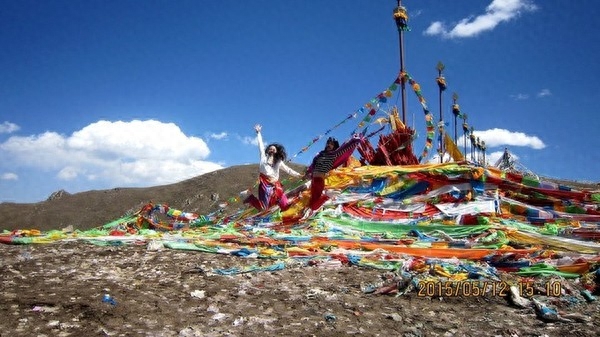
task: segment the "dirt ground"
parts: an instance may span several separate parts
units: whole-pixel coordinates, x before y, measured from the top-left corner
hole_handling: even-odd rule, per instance
[[[275,271],[259,271],[223,276],[215,271],[254,265],[269,266],[278,261],[169,249],[151,250],[148,245],[101,246],[83,242],[62,242],[32,245],[0,245],[0,336],[263,336],[343,336],[350,335],[375,336],[598,336],[600,329],[600,300],[589,302],[554,298],[554,307],[572,318],[569,322],[543,322],[532,308],[518,309],[504,297],[487,295],[479,297],[421,297],[416,291],[400,296],[370,293],[363,289],[381,280],[385,272],[381,270],[335,264],[321,265],[289,264],[283,269]]]

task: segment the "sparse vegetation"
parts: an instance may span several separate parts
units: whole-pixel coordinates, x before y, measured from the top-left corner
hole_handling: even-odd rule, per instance
[[[81,192],[72,194],[62,190],[52,193],[47,200],[41,202],[28,204],[14,203],[0,203],[0,230],[29,229],[38,229],[43,231],[53,229],[59,229],[71,225],[76,229],[84,230],[101,226],[122,216],[136,212],[147,202],[163,203],[180,210],[202,214],[206,214],[218,210],[218,203],[238,195],[240,191],[253,186],[256,181],[258,173],[258,165],[251,164],[231,167],[201,175],[184,181],[172,184],[145,188],[119,188]],[[301,165],[292,164],[292,168],[302,171],[305,167]],[[241,204],[233,203],[226,210],[236,209]],[[284,173],[281,178],[287,178]]]

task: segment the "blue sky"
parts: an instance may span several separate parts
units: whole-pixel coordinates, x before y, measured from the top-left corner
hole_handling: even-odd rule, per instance
[[[224,167],[258,162],[258,154],[253,126],[262,123],[265,142],[283,142],[294,163],[307,164],[323,146],[322,140],[302,151],[312,140],[328,131],[340,140],[346,139],[364,117],[345,119],[389,86],[400,70],[398,35],[392,16],[395,0],[293,1],[265,0],[248,1],[84,0],[57,1],[1,0],[0,21],[0,201],[33,202],[45,200],[52,192],[63,189],[71,193],[119,187],[142,187],[173,183]],[[458,93],[460,107],[478,136],[486,141],[488,157],[492,164],[506,146],[528,170],[550,177],[599,181],[600,145],[598,107],[600,4],[597,0],[562,1],[487,0],[483,1],[405,0],[411,31],[405,33],[405,70],[420,84],[431,113],[438,119],[439,111],[436,64],[443,61],[448,87],[441,100],[444,117],[453,133],[452,93]],[[419,132],[414,147],[418,156],[426,138],[423,111],[413,92],[408,89],[407,122]],[[396,94],[380,111],[378,117],[399,101]]]

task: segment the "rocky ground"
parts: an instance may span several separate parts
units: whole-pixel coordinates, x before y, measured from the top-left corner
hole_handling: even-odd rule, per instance
[[[282,270],[252,272],[223,276],[214,271],[254,265],[269,266],[278,261],[168,249],[152,250],[149,245],[102,246],[79,241],[19,246],[0,244],[0,336],[264,336],[344,336],[348,335],[381,336],[598,336],[600,329],[600,299],[593,302],[554,297],[552,304],[563,314],[564,321],[545,322],[537,316],[533,307],[519,308],[502,297],[488,294],[477,297],[424,297],[415,291],[402,296],[368,293],[364,286],[379,282],[385,273],[380,270],[331,264],[319,264],[311,266],[289,264]]]

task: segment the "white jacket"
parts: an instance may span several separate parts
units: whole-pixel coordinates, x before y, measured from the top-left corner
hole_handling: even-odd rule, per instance
[[[259,147],[260,155],[259,172],[267,176],[269,180],[274,182],[279,180],[279,170],[282,169],[287,173],[292,176],[297,177],[301,177],[302,175],[289,167],[282,161],[280,161],[274,165],[270,165],[267,161],[267,157],[265,153],[265,148],[262,137],[260,132],[257,132],[257,139]]]

